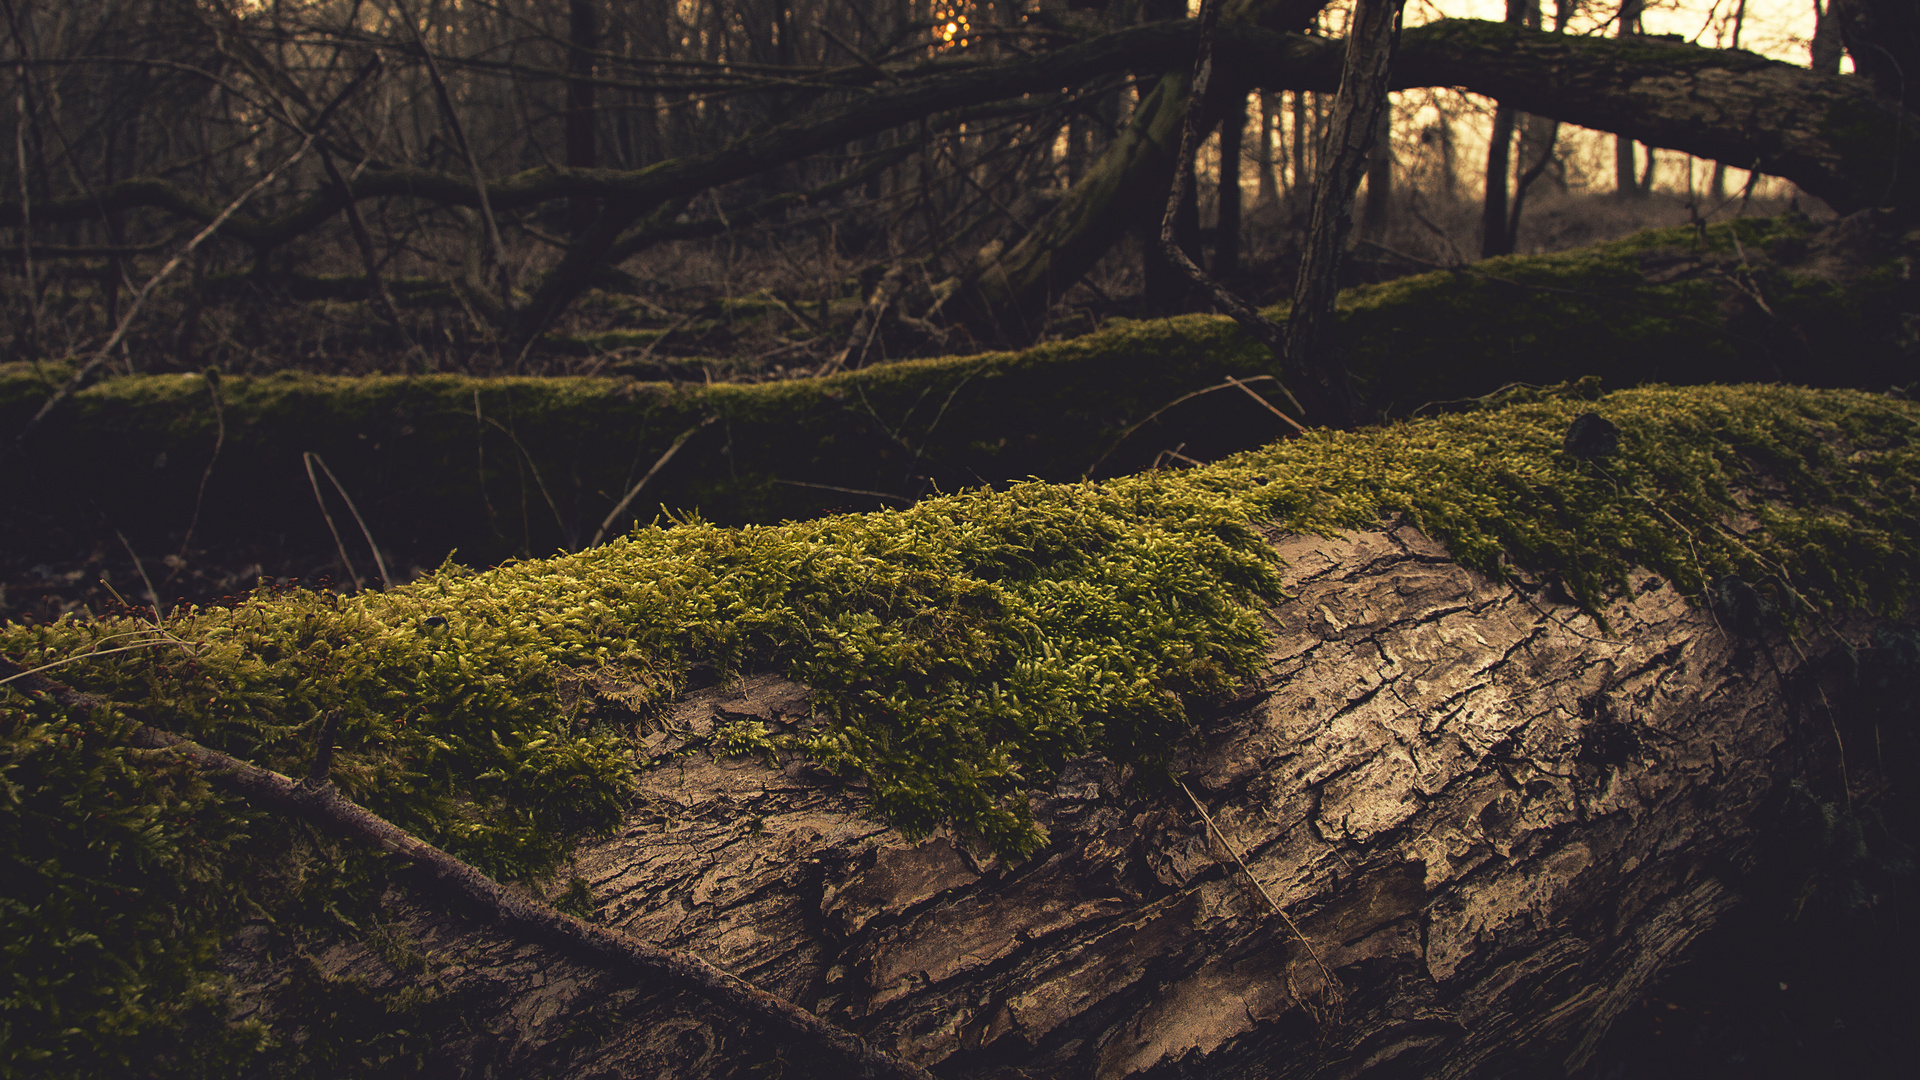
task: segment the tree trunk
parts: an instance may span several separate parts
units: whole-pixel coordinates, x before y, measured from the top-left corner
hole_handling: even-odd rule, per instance
[[[1301,398],[1312,422],[1337,426],[1354,421],[1359,404],[1333,337],[1339,266],[1351,229],[1355,193],[1379,133],[1381,113],[1388,108],[1389,63],[1399,34],[1402,0],[1357,0],[1347,41],[1341,81],[1322,146],[1309,221],[1286,328],[1286,361],[1301,379]]]
[[[1275,134],[1280,121],[1279,95],[1271,92],[1258,94],[1260,123],[1260,135],[1258,144],[1258,167],[1255,205],[1261,213],[1272,214],[1279,205],[1281,188],[1278,178],[1279,165],[1276,157]]]
[[[1369,154],[1366,175],[1366,196],[1362,207],[1360,229],[1362,237],[1378,240],[1383,238],[1391,213],[1395,161],[1392,142],[1392,109],[1390,103],[1382,108],[1372,148]]]
[[[1779,865],[1779,833],[1801,790],[1840,798],[1837,739],[1864,734],[1839,676],[1861,625],[1843,624],[1804,640],[1736,636],[1666,586],[1650,583],[1604,612],[1614,633],[1537,585],[1496,583],[1462,568],[1414,528],[1388,526],[1335,539],[1279,535],[1291,595],[1273,608],[1265,675],[1204,723],[1201,739],[1171,763],[1192,794],[1094,758],[1072,763],[1036,809],[1052,840],[1029,861],[1010,866],[945,835],[914,844],[863,814],[861,795],[807,764],[689,753],[645,774],[625,830],[580,852],[599,920],[657,946],[688,951],[947,1078],[1315,1076],[1540,1077],[1588,1067],[1610,1026]],[[333,985],[456,1015],[426,1061],[434,1075],[747,1076],[775,1061],[810,1076],[822,1063],[789,1038],[670,985],[626,983],[556,950],[517,939],[430,895],[392,891],[377,945],[345,941],[317,959],[270,956],[263,927],[243,932],[229,947],[229,967],[268,1016],[292,973],[312,962]],[[808,713],[807,688],[767,675],[686,697],[651,750],[663,756],[732,720],[783,727]],[[1876,782],[1856,763],[1854,795]]]
[[[1521,138],[1521,159],[1524,169],[1516,181],[1505,232],[1507,253],[1517,250],[1521,219],[1528,193],[1532,186],[1553,164],[1559,125],[1552,118],[1527,115]],[[1533,153],[1532,164],[1526,164],[1529,150]]]
[[[566,164],[571,169],[591,169],[597,167],[596,122],[594,103],[594,53],[599,46],[594,0],[569,0],[569,25],[568,80],[566,84]],[[576,196],[570,200],[568,206],[569,233],[575,237],[585,232],[598,212],[597,199]]]
[[[1511,150],[1517,119],[1516,110],[1503,102],[1497,106],[1492,123],[1484,187],[1482,233],[1482,256],[1487,257],[1512,253],[1512,243],[1508,227],[1508,200],[1511,175]],[[1507,0],[1505,22],[1509,25],[1522,26],[1526,21],[1530,6],[1527,0]],[[1531,5],[1537,21],[1538,3]]]
[[[1184,62],[1176,65],[1142,96],[1127,127],[1088,168],[1069,193],[1034,230],[1004,250],[990,248],[960,280],[954,306],[961,319],[977,339],[999,343],[1030,344],[1044,323],[1046,308],[1090,270],[1120,236],[1151,227],[1165,198],[1187,103],[1184,69],[1193,52],[1187,45]],[[1147,295],[1159,305],[1180,309],[1189,284],[1185,276],[1159,264],[1153,237],[1142,234]],[[1286,28],[1308,23],[1320,6],[1312,0],[1254,0],[1233,13],[1246,20],[1266,20]]]
[[[1848,54],[1853,57],[1857,74],[1873,85],[1877,93],[1884,98],[1903,101],[1909,109],[1920,110],[1920,54],[1920,12],[1910,0],[1829,0],[1829,4],[1839,8],[1840,30]]]
[[[1824,76],[1748,54],[1641,38],[1627,42],[1552,34],[1472,20],[1445,20],[1408,32],[1395,67],[1393,87],[1452,86],[1493,97],[1514,108],[1715,160],[1752,163],[1762,172],[1785,177],[1845,213],[1870,206],[1920,206],[1920,117],[1875,92],[1869,79]],[[602,201],[601,222],[577,238],[522,310],[518,339],[524,343],[588,286],[625,229],[654,207],[946,111],[1132,70],[1177,70],[1190,61],[1198,27],[1132,28],[1040,55],[904,81],[897,89],[828,106],[707,153],[679,157],[634,171],[538,169],[486,183],[488,204],[506,211],[577,198]],[[1166,144],[1136,126],[1101,158],[1046,223],[977,277],[985,325],[1038,327],[1046,299],[1076,281],[1142,213],[1132,197],[1149,181],[1129,176],[1128,159],[1160,185],[1168,167]],[[219,231],[266,252],[332,219],[347,198],[401,197],[451,205],[480,206],[481,189],[472,176],[404,165],[360,171],[346,192],[330,184],[269,218],[235,213]],[[1242,26],[1217,44],[1222,77],[1245,87],[1325,91],[1337,86],[1344,45],[1338,42]],[[42,222],[86,220],[133,207],[154,207],[181,219],[211,221],[221,208],[169,179],[132,177],[105,188],[36,201],[31,214]],[[1260,9],[1285,13],[1309,6],[1312,0],[1272,0]],[[1169,135],[1181,110],[1163,97],[1157,104]],[[0,202],[0,226],[18,225],[24,208]]]
[[[1307,193],[1312,189],[1306,178],[1311,175],[1307,134],[1308,130],[1308,112],[1305,93],[1297,90],[1291,94],[1292,139],[1291,150],[1291,161],[1292,167],[1289,191],[1289,215],[1303,211]]]
[[[1490,96],[1519,110],[1622,135],[1653,146],[1746,165],[1791,180],[1844,213],[1872,206],[1912,206],[1920,201],[1920,142],[1899,133],[1920,130],[1920,117],[1875,94],[1863,79],[1817,76],[1805,69],[1730,50],[1711,50],[1650,37],[1624,42],[1460,20],[1446,20],[1409,31],[1395,60],[1394,87],[1453,86]],[[1332,81],[1332,45],[1320,45],[1328,54],[1313,67],[1316,88]]]
[[[1622,199],[1636,199],[1642,193],[1637,180],[1635,142],[1631,137],[1620,135],[1615,137],[1615,195]],[[1640,15],[1644,5],[1643,0],[1622,0],[1617,20],[1617,37],[1626,38],[1638,34]]]
[[[1244,131],[1248,120],[1245,94],[1236,92],[1225,111],[1221,124],[1219,138],[1219,177],[1217,195],[1216,235],[1211,273],[1216,279],[1225,280],[1237,276],[1239,271],[1243,192],[1241,182]]]
[[[1510,154],[1515,125],[1515,110],[1504,104],[1496,108],[1491,129],[1485,177],[1482,223],[1482,256],[1488,257],[1510,253],[1511,247],[1507,236],[1506,225],[1511,167]]]
[[[1180,314],[1192,310],[1199,301],[1199,294],[1191,279],[1168,260],[1161,250],[1154,234],[1155,220],[1143,214],[1138,222],[1142,251],[1143,289],[1147,303],[1156,312],[1167,315]],[[1203,258],[1200,248],[1198,198],[1195,166],[1190,162],[1185,166],[1186,182],[1174,221],[1174,237],[1187,258],[1197,263]],[[1163,206],[1170,190],[1170,179],[1158,184],[1158,200]],[[1177,149],[1177,137],[1169,149]]]

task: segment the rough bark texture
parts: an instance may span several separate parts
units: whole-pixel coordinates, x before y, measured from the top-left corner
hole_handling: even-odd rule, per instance
[[[1009,867],[944,836],[913,844],[862,814],[860,795],[800,765],[686,754],[648,773],[626,830],[580,856],[605,921],[661,946],[689,950],[945,1076],[1539,1076],[1579,1070],[1616,1017],[1740,897],[1788,784],[1836,790],[1832,753],[1847,706],[1804,708],[1820,661],[1852,633],[1831,628],[1800,643],[1734,636],[1654,580],[1606,612],[1617,638],[1545,589],[1497,584],[1461,568],[1415,529],[1401,527],[1329,539],[1280,536],[1293,596],[1274,608],[1267,673],[1239,700],[1223,703],[1175,766],[1312,948],[1265,908],[1181,794],[1096,759],[1073,764],[1037,808],[1053,839],[1032,861]],[[345,943],[315,960],[332,978],[390,990],[424,980],[458,1007],[430,1062],[436,1075],[731,1076],[778,1061],[801,1075],[817,1064],[708,1004],[669,990],[620,985],[571,961],[395,892],[387,941],[410,938],[414,967],[377,948]],[[806,714],[806,688],[762,675],[690,696],[652,747],[662,755],[727,719],[781,722]],[[234,973],[265,988],[297,961],[270,961],[255,930],[229,950]],[[1329,994],[1320,961],[1341,984]]]

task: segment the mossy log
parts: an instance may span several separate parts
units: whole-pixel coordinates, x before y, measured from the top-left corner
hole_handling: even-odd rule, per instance
[[[1034,803],[1052,839],[1028,860],[1008,862],[948,834],[914,843],[868,813],[866,799],[792,757],[778,763],[703,749],[717,727],[754,721],[778,732],[806,725],[813,710],[806,686],[764,675],[688,696],[674,711],[654,749],[685,754],[642,778],[634,810],[617,834],[577,853],[601,921],[644,940],[695,953],[944,1077],[1535,1077],[1582,1073],[1615,1021],[1688,954],[1688,945],[1781,874],[1780,842],[1805,830],[1814,808],[1796,782],[1840,799],[1840,748],[1876,738],[1842,675],[1848,646],[1871,638],[1865,623],[1838,623],[1795,645],[1774,633],[1744,638],[1654,579],[1604,610],[1614,638],[1593,617],[1525,582],[1499,583],[1462,568],[1417,528],[1394,527],[1326,538],[1278,535],[1291,597],[1273,606],[1262,674],[1205,719],[1202,738],[1173,762],[1218,829],[1211,831],[1184,794],[1098,756],[1075,760]],[[378,1002],[430,984],[439,1015],[462,1017],[421,1060],[435,1075],[750,1077],[776,1063],[808,1076],[827,1066],[809,1049],[681,989],[632,984],[498,930],[425,890],[394,891],[380,914],[386,935],[409,942],[404,960],[367,943],[333,948],[322,971]],[[234,941],[227,958],[266,1016],[304,958],[272,956],[259,932]],[[1857,756],[1848,782],[1861,797],[1883,779]]]
[[[443,850],[667,948],[690,952],[939,1075],[1051,1075],[1536,1075],[1589,1061],[1607,1026],[1704,928],[1780,879],[1804,903],[1807,869],[1785,858],[1793,825],[1882,799],[1920,757],[1912,602],[1920,585],[1920,410],[1896,396],[1764,386],[1635,389],[1588,401],[1578,386],[1358,432],[1317,431],[1203,467],[1092,483],[965,491],[894,511],[734,530],[697,522],[639,530],[593,550],[347,596],[265,588],[231,605],[0,628],[0,654],[210,748],[286,776],[326,774],[345,796]],[[772,1062],[820,1073],[809,1053],[673,985],[633,985],[487,925],[377,858],[214,794],[172,755],[134,748],[124,722],[13,687],[0,691],[0,845],[13,1045],[75,1073],[137,1053],[159,1073],[315,1074],[426,1066],[448,1073],[743,1075]]]
[[[1067,480],[1143,469],[1169,449],[1203,460],[1262,443],[1286,429],[1261,405],[1232,388],[1163,407],[1229,377],[1285,376],[1268,353],[1223,317],[1113,323],[1093,335],[1024,350],[886,364],[819,380],[737,385],[643,383],[613,379],[477,379],[458,376],[335,378],[293,374],[223,378],[215,389],[197,375],[114,377],[83,391],[54,415],[0,480],[0,548],[23,565],[60,561],[121,529],[139,551],[176,551],[191,521],[202,547],[290,553],[282,566],[311,567],[334,558],[301,455],[316,452],[339,479],[394,565],[434,565],[454,549],[470,565],[579,547],[681,434],[714,417],[633,499],[610,535],[664,506],[724,523],[769,522],[837,509],[901,504],[928,492],[1031,478]],[[1347,291],[1341,298],[1341,352],[1378,415],[1403,415],[1431,402],[1482,395],[1510,382],[1548,384],[1593,374],[1610,388],[1652,381],[1688,383],[1759,378],[1876,389],[1912,380],[1914,287],[1906,268],[1920,241],[1880,238],[1864,220],[1821,231],[1785,220],[1662,232],[1557,255],[1506,258]],[[15,366],[0,371],[0,428],[16,433],[56,386],[58,371]],[[331,504],[362,567],[371,563],[338,501]]]

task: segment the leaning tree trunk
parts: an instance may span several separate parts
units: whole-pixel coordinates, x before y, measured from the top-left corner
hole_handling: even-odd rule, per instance
[[[1128,127],[1074,183],[1069,193],[1037,227],[1010,247],[985,249],[957,283],[956,309],[961,320],[978,339],[1024,345],[1038,338],[1048,307],[1090,271],[1118,238],[1154,220],[1168,190],[1168,180],[1187,107],[1186,72],[1178,65],[1143,94]],[[1248,0],[1227,6],[1222,19],[1230,25],[1256,24],[1288,31],[1309,24],[1323,5],[1312,0]],[[1152,267],[1152,237],[1145,237]]]
[[[1736,634],[1653,578],[1604,612],[1614,634],[1546,588],[1496,583],[1462,568],[1414,528],[1387,526],[1338,540],[1279,535],[1291,596],[1272,609],[1265,674],[1238,700],[1224,702],[1174,764],[1191,794],[1093,758],[1071,765],[1036,809],[1053,837],[1030,861],[1008,865],[945,835],[914,844],[863,814],[861,795],[805,764],[690,754],[647,775],[625,830],[579,855],[602,920],[650,942],[694,952],[945,1077],[1318,1076],[1344,1062],[1342,1075],[1539,1076],[1580,1070],[1614,1021],[1741,897],[1792,784],[1839,791],[1837,741],[1853,713],[1821,668],[1860,628],[1835,626],[1799,642]],[[293,966],[315,962],[333,982],[388,996],[423,987],[461,1022],[439,1037],[428,1063],[437,1075],[736,1076],[779,1062],[800,1076],[831,1065],[681,989],[621,982],[438,903],[393,892],[379,948],[343,945],[314,960],[268,962],[256,930],[235,941],[228,959],[269,1016]],[[723,722],[758,719],[778,729],[808,713],[806,687],[766,675],[685,698],[654,750],[665,753]]]

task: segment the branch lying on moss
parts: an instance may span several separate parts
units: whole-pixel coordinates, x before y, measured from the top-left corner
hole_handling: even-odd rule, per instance
[[[509,890],[473,866],[425,842],[342,796],[330,781],[297,781],[143,723],[129,740],[138,747],[184,757],[254,805],[299,818],[404,859],[425,874],[435,887],[476,907],[505,929],[591,960],[617,973],[641,977],[664,977],[687,986],[714,1001],[781,1028],[845,1060],[863,1076],[932,1080],[931,1074],[872,1047],[854,1035],[691,954],[656,947],[574,917],[526,895]],[[106,712],[118,707],[0,658],[0,676],[17,683],[25,692],[47,694],[63,707]]]

